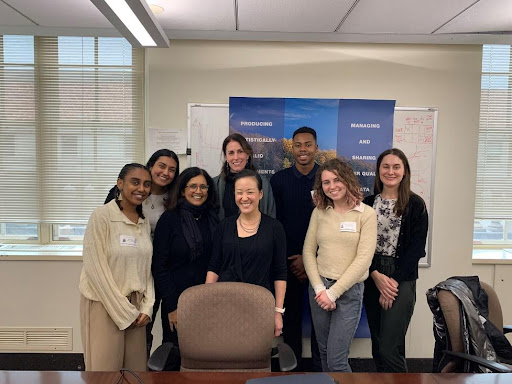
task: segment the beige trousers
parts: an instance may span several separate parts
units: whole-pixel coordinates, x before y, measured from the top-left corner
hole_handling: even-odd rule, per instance
[[[146,332],[145,327],[141,327],[123,330],[120,330],[110,317],[101,302],[92,301],[81,295],[80,309],[81,325],[81,336],[84,353],[85,367],[86,371],[115,371],[125,368],[135,371],[146,371],[147,356],[146,347]],[[131,301],[138,309],[142,295],[136,293],[132,293]]]

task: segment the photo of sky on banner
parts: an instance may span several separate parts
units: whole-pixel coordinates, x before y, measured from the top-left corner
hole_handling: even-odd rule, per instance
[[[375,134],[384,133],[383,137],[379,138],[380,146],[384,149],[390,147],[392,142],[392,116],[394,104],[389,109],[389,126],[383,127],[379,130],[373,129],[351,129],[351,134],[345,126],[344,137],[338,137],[342,131],[340,115],[340,99],[263,98],[246,98],[232,97],[230,101],[230,133],[238,132],[245,136],[253,148],[254,152],[254,163],[261,174],[269,177],[274,173],[293,164],[292,145],[292,134],[298,127],[308,126],[316,130],[319,149],[316,155],[316,161],[320,164],[339,155],[344,156],[359,177],[363,192],[366,196],[372,191],[374,178],[375,160],[368,160],[352,159],[352,155],[372,155],[375,159],[381,150],[377,154],[373,141]],[[367,100],[346,100],[353,104],[348,107],[360,115],[354,121],[359,122],[366,122],[366,117],[371,115],[371,108],[364,109],[366,104],[373,103],[379,103],[383,101]],[[338,153],[339,142],[343,142],[345,136],[355,143],[350,146],[350,153]],[[369,138],[368,142],[372,141],[372,145],[359,144],[358,138],[360,134],[361,138]],[[374,121],[373,117],[367,120]]]

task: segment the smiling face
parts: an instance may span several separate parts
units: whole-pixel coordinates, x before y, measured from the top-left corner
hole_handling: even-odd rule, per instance
[[[124,179],[118,179],[117,186],[122,196],[121,205],[126,206],[130,205],[135,206],[140,205],[148,196],[150,192],[152,183],[150,173],[146,170],[142,168],[134,168],[127,173]]]
[[[150,168],[152,180],[154,186],[165,187],[169,185],[174,179],[176,174],[177,164],[173,158],[165,156],[160,156],[152,167]]]
[[[338,203],[345,202],[346,200],[347,189],[345,185],[340,179],[337,174],[328,170],[324,170],[321,175],[322,189],[326,196],[330,198],[335,204]]]
[[[244,177],[235,181],[235,201],[241,213],[246,215],[254,212],[254,211],[259,209],[259,202],[263,196],[263,191],[258,189],[258,184],[256,178],[252,177]]]
[[[381,163],[379,167],[379,175],[380,179],[383,184],[383,188],[394,189],[398,188],[401,182],[404,177],[405,172],[404,165],[401,159],[397,155],[389,154],[384,156]]]
[[[230,141],[226,146],[226,160],[232,173],[237,173],[241,171],[241,170],[245,169],[248,159],[249,155],[245,152],[240,144],[236,141]]]
[[[200,206],[207,200],[208,194],[208,183],[203,175],[199,175],[190,179],[187,183],[182,193],[182,194],[189,203],[195,206]]]
[[[306,167],[313,164],[315,159],[315,155],[318,149],[318,146],[313,135],[309,133],[299,133],[295,135],[292,141],[292,152],[296,163]]]

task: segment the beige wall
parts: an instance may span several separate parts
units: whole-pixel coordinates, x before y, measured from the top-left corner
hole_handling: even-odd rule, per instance
[[[471,259],[480,84],[481,46],[391,45],[340,44],[200,41],[172,41],[170,49],[152,49],[147,52],[148,85],[148,125],[157,128],[187,129],[187,103],[227,103],[229,96],[277,97],[397,99],[397,106],[438,107],[439,111],[435,185],[435,210],[431,218],[433,225],[432,267],[420,269],[417,303],[409,334],[408,357],[431,357],[433,351],[432,318],[424,297],[425,290],[451,275],[472,273]],[[0,311],[0,325],[73,325],[75,332],[75,351],[80,352],[77,285],[80,268],[79,262],[0,262],[0,279],[4,294],[9,289],[9,312]],[[368,340],[355,340],[351,356],[369,357],[370,353]]]

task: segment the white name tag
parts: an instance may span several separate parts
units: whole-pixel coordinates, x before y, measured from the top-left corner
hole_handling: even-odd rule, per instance
[[[120,245],[123,246],[138,247],[137,240],[135,237],[126,235],[120,235]]]
[[[356,222],[341,222],[340,225],[340,229],[339,227],[340,232],[356,232],[357,230]]]

